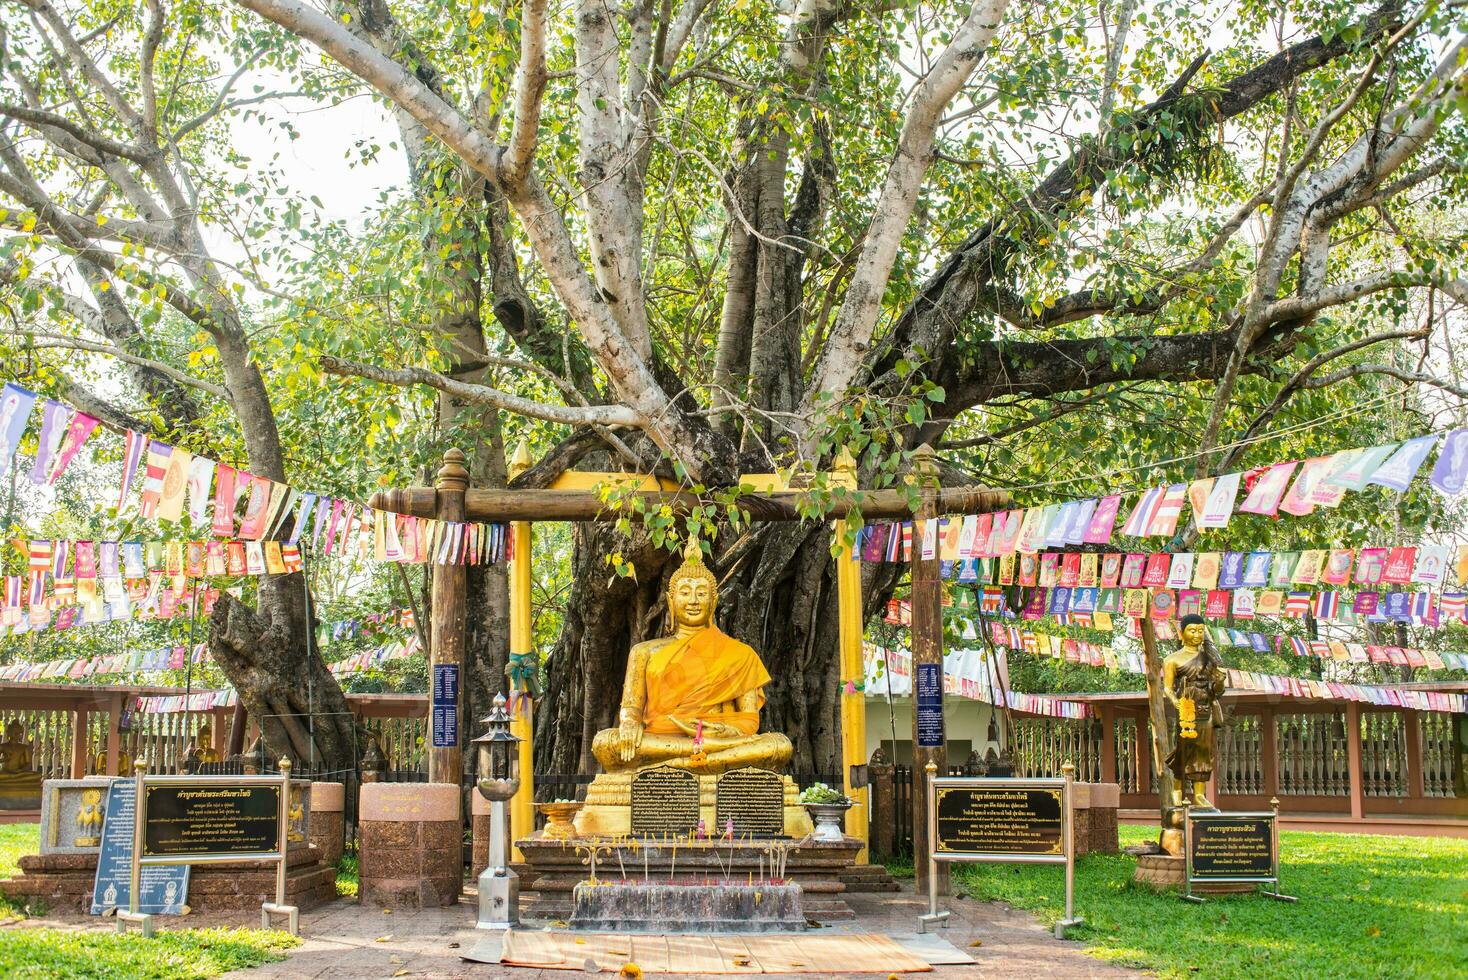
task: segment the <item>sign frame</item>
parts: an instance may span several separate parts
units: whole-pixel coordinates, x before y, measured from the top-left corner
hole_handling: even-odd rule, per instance
[[[1066,930],[1083,923],[1085,919],[1075,915],[1073,906],[1074,890],[1074,799],[1073,788],[1074,766],[1067,761],[1062,768],[1062,778],[984,777],[938,777],[935,764],[928,764],[927,824],[929,912],[919,916],[918,933],[924,933],[929,925],[947,920],[950,911],[939,909],[937,865],[940,861],[954,863],[1004,863],[1064,865],[1065,916],[1056,924],[1054,932],[1057,939],[1064,939]],[[1057,854],[1021,854],[1001,852],[937,851],[937,804],[939,791],[944,789],[1043,790],[1061,793],[1061,852]]]
[[[1282,894],[1279,889],[1279,872],[1280,858],[1278,809],[1263,811],[1242,811],[1196,810],[1190,806],[1185,810],[1184,823],[1183,847],[1185,863],[1184,892],[1180,897],[1185,901],[1201,905],[1208,900],[1204,897],[1193,893],[1193,884],[1219,884],[1258,883],[1260,894],[1280,901],[1295,903],[1299,897]],[[1268,876],[1253,875],[1217,876],[1195,877],[1193,864],[1194,824],[1227,819],[1246,819],[1267,821],[1270,828],[1271,872]],[[1264,885],[1272,885],[1272,890],[1267,890]]]
[[[293,935],[299,935],[299,908],[286,903],[286,882],[289,850],[291,765],[288,759],[280,759],[280,775],[231,775],[209,776],[187,775],[148,775],[145,761],[139,757],[134,766],[134,777],[136,785],[129,909],[116,911],[117,933],[125,933],[129,924],[138,925],[145,938],[154,935],[154,914],[140,912],[138,908],[142,866],[185,865],[250,861],[272,862],[276,864],[276,893],[274,902],[263,902],[261,908],[261,929],[270,929],[272,915],[288,916],[288,931]],[[143,855],[147,818],[147,788],[151,786],[237,788],[263,786],[278,788],[277,841],[278,849],[274,851]]]

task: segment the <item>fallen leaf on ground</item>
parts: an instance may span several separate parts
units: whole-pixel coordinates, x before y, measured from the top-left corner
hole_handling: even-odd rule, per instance
[[[972,948],[979,948],[983,946],[982,940],[974,940],[968,945]]]
[[[382,943],[389,942],[393,938],[391,934],[378,937],[373,942]]]

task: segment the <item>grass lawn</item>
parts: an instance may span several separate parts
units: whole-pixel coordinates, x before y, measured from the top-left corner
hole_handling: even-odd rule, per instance
[[[234,970],[283,959],[282,951],[299,944],[299,940],[281,931],[250,929],[162,929],[149,941],[135,931],[121,937],[110,931],[81,931],[11,927],[0,930],[0,967],[6,980],[30,980],[34,978],[158,978],[164,980],[213,977]],[[19,874],[18,857],[39,851],[38,824],[0,824],[0,880]],[[23,908],[0,895],[0,923],[24,917]]]
[[[351,854],[343,854],[337,864],[336,893],[340,896],[354,897],[358,894],[359,874],[358,856]]]
[[[1301,899],[1293,905],[1254,895],[1220,896],[1198,906],[1130,882],[1135,862],[1128,856],[1091,855],[1077,863],[1075,907],[1087,923],[1069,932],[1099,958],[1154,971],[1162,977],[1252,978],[1265,977],[1468,977],[1468,840],[1287,832],[1282,833],[1281,891]],[[954,870],[955,889],[979,899],[998,900],[1032,912],[1049,925],[1060,918],[1063,907],[1063,873],[1060,868],[1013,865],[959,865]],[[1121,827],[1122,846],[1142,841],[1156,833],[1143,827]]]
[[[214,977],[227,972],[283,959],[282,951],[299,944],[300,940],[282,931],[264,931],[256,929],[201,929],[161,930],[150,940],[133,931],[121,936],[111,932],[10,928],[0,932],[0,966],[5,967],[7,980],[30,980],[34,978],[67,978],[187,980]]]
[[[18,861],[22,855],[36,853],[39,849],[39,824],[0,824],[0,880],[17,876],[20,872]],[[0,923],[23,917],[24,913],[22,906],[0,894]]]

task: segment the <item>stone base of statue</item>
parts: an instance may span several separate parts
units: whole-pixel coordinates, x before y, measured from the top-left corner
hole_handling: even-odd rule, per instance
[[[1186,864],[1184,857],[1170,854],[1164,853],[1138,855],[1133,880],[1157,890],[1182,890],[1185,884]],[[1196,894],[1226,894],[1255,892],[1261,886],[1256,882],[1217,882],[1199,881],[1195,879],[1191,890]]]
[[[686,932],[743,934],[802,931],[807,927],[800,886],[790,882],[702,880],[692,881],[604,881],[580,883],[573,891],[573,909],[569,924],[572,929],[589,931],[668,934]]]
[[[595,875],[599,882],[622,883],[654,882],[713,887],[721,883],[756,884],[765,881],[799,886],[804,917],[823,923],[854,919],[854,914],[842,896],[849,892],[895,891],[897,885],[880,865],[855,865],[862,843],[851,836],[830,844],[803,839],[768,841],[681,840],[677,842],[589,836],[570,840],[546,839],[539,832],[515,842],[526,860],[512,867],[521,877],[521,920],[569,922],[574,911],[576,889],[591,878],[590,848],[597,847]],[[708,931],[693,923],[687,932]]]
[[[615,836],[633,834],[632,781],[639,772],[599,773],[587,788],[584,806],[573,821],[581,836]],[[783,836],[800,839],[813,831],[812,819],[798,800],[799,790],[789,776],[779,776],[783,786]],[[720,775],[698,775],[699,816],[710,836],[718,836],[724,829],[717,823],[717,792]]]

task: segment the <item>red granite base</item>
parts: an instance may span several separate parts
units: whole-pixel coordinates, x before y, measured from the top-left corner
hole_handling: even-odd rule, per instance
[[[96,871],[97,854],[73,854],[26,855],[19,859],[22,875],[0,881],[0,892],[13,899],[39,899],[58,911],[87,911],[90,907]],[[193,866],[188,893],[188,907],[197,912],[259,910],[261,903],[275,901],[276,869],[273,864],[253,861]],[[315,847],[296,847],[289,853],[286,902],[305,910],[335,899],[335,868],[323,863]]]
[[[423,908],[455,905],[462,891],[463,859],[462,829],[457,821],[364,821],[360,825],[359,862],[359,895],[364,904]]]

